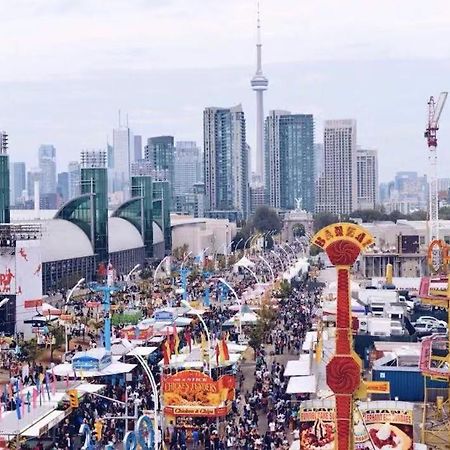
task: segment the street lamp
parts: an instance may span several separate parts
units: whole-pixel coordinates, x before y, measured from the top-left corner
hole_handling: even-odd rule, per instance
[[[169,255],[166,255],[160,262],[157,267],[156,269],[153,277],[156,282],[158,272],[162,266],[162,265],[167,258],[169,258]]]
[[[245,255],[247,244],[254,236],[252,233],[245,241],[244,246],[244,255]]]
[[[237,252],[235,251],[239,248],[239,244],[242,243],[240,242],[244,240],[244,238],[241,238],[237,243],[235,246],[233,254],[235,252]]]
[[[293,248],[287,243],[284,244],[290,249],[294,256],[295,261],[297,258],[297,256]]]
[[[76,289],[77,289],[85,282],[85,278],[81,278],[69,292],[69,293],[66,300],[65,311],[67,314],[67,306],[69,302],[71,297]],[[65,354],[69,353],[69,348],[67,328],[67,321],[65,321]]]
[[[275,283],[275,278],[274,273],[272,268],[268,262],[263,256],[259,255],[258,255],[259,257],[267,266],[268,267],[272,277],[273,283],[274,285]]]
[[[260,282],[257,277],[256,273],[247,266],[243,265],[244,266],[240,266],[248,270],[254,278],[257,284],[261,283]]]
[[[242,304],[241,300],[234,289],[224,278],[220,278],[219,281],[227,286],[233,294],[239,306],[239,338],[241,337],[242,331],[242,319],[241,314]]]
[[[290,257],[288,253],[283,247],[280,243],[279,247],[281,251],[282,250],[285,254],[287,258],[288,263],[290,264]]]
[[[273,250],[271,250],[271,253],[275,255],[278,259],[281,265],[281,267],[283,271],[285,270],[282,258]]]
[[[131,271],[127,274],[125,278],[125,282],[128,283],[132,274],[140,267],[140,264],[136,264]]]
[[[3,298],[0,302],[0,308],[7,304],[9,302],[9,298],[7,297]]]
[[[189,251],[184,257],[182,262],[181,265],[181,269],[180,271],[184,270],[183,269],[183,267],[185,263],[189,257],[192,253],[192,251]]]
[[[204,320],[198,312],[192,308],[192,306],[185,300],[181,300],[180,304],[184,306],[197,316],[197,317],[205,330],[206,334],[208,349],[208,358],[209,376],[211,377],[212,372],[211,363],[212,360],[211,355],[211,343],[210,334],[207,326]]]
[[[152,392],[154,399],[154,437],[153,441],[154,443],[154,449],[157,450],[159,447],[158,439],[159,435],[158,429],[159,430],[157,413],[159,408],[159,401],[157,387],[155,379],[147,363],[144,359],[142,355],[135,354],[136,359],[140,362],[141,365],[148,377],[150,382]]]

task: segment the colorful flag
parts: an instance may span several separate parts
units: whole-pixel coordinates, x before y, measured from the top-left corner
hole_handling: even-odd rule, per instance
[[[173,332],[174,350],[176,355],[180,354],[179,353],[179,347],[180,341],[177,330],[175,323],[173,326]]]
[[[221,341],[222,345],[222,352],[224,360],[225,361],[229,361],[230,359],[229,351],[228,346],[226,341],[225,336],[223,336]]]
[[[189,352],[193,351],[192,350],[192,338],[190,328],[187,328],[185,332],[185,336],[186,342],[189,348]]]
[[[209,358],[208,357],[209,353],[207,351],[207,345],[204,333],[201,333],[201,345],[200,343],[201,349],[201,359],[204,361],[208,361]]]
[[[163,359],[164,365],[169,365],[170,363],[170,357],[171,353],[170,346],[168,339],[166,338],[162,348],[163,355]]]

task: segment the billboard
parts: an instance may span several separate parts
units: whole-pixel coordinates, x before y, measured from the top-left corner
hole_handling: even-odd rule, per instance
[[[182,415],[204,417],[218,417],[227,415],[231,406],[231,400],[233,400],[235,395],[235,376],[227,375],[222,376],[216,381],[202,372],[195,370],[183,370],[174,375],[164,377],[162,385],[164,408],[165,413],[174,416]]]
[[[383,450],[389,448],[394,448],[398,450],[413,450],[413,404],[407,402],[392,401],[359,402],[359,408],[354,409],[354,450]],[[335,440],[335,406],[333,400],[314,400],[302,402],[299,409],[300,431],[300,450],[334,450]]]
[[[8,247],[0,247],[0,295],[15,295],[16,277],[15,261],[14,248]]]
[[[40,240],[22,240],[16,242],[16,327],[18,332],[24,332],[26,338],[31,336],[31,326],[23,324],[24,320],[30,320],[36,313],[36,307],[26,307],[35,303],[31,301],[42,300],[42,264]]]
[[[325,401],[318,400],[314,401],[306,401],[301,403],[299,412],[300,428],[300,450],[334,450],[335,438],[335,412],[334,401],[324,400]]]
[[[367,435],[368,439],[357,441],[356,424],[355,427],[355,449],[364,450],[368,449],[381,450],[387,448],[394,448],[400,450],[413,450],[413,404],[407,402],[393,401],[382,401],[378,402],[360,402],[359,409],[363,424],[359,429],[364,428]]]

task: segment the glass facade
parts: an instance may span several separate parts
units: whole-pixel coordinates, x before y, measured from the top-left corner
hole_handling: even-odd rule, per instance
[[[42,285],[43,293],[49,293],[61,289],[67,289],[73,287],[78,280],[85,277],[86,282],[94,281],[97,265],[95,256],[88,256],[90,257],[77,258],[48,262],[44,262],[42,266]]]
[[[94,251],[97,255],[98,263],[104,262],[108,262],[108,193],[107,168],[81,168],[81,194],[88,194],[93,193],[93,231],[94,239],[93,241]]]
[[[315,186],[314,179],[315,175],[314,152],[314,121],[312,115],[292,114],[286,111],[272,111],[266,120],[265,169],[266,195],[270,205],[276,208],[291,210],[296,208],[296,199],[300,199],[302,208],[310,212],[314,212],[315,202]]]
[[[170,252],[172,245],[170,215],[171,208],[170,191],[170,187],[168,182],[162,181],[155,181],[153,184],[153,218],[158,224],[163,231],[166,252]]]
[[[9,166],[9,162],[8,155],[4,154],[0,154],[0,223],[10,223],[10,183]]]
[[[141,234],[143,237],[147,257],[153,257],[153,181],[151,176],[134,176],[131,180],[131,194],[133,198],[141,197],[140,206],[139,204],[140,211],[139,211],[141,223]],[[169,199],[169,206],[170,204],[170,197]],[[169,216],[169,223],[170,221],[170,214]]]

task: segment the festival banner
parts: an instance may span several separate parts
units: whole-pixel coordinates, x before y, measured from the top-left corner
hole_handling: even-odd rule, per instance
[[[210,416],[218,417],[226,415],[229,411],[231,403],[235,396],[235,377],[231,375],[225,375],[221,377],[216,381],[202,372],[194,370],[184,370],[174,375],[165,377],[163,381],[162,387],[164,407],[165,413],[173,415]]]
[[[374,450],[379,450],[387,448],[394,448],[398,450],[413,450],[413,403],[397,401],[376,401],[374,402],[366,402],[360,403],[359,407],[363,420],[363,424],[370,439],[362,442],[355,442],[355,449],[362,450],[373,447]],[[372,442],[372,447],[369,442]]]
[[[398,450],[413,450],[413,404],[399,401],[374,401],[359,403],[359,408],[354,408],[354,450],[382,450],[388,448],[394,448]],[[335,438],[335,411],[334,400],[312,400],[301,403],[299,412],[300,428],[300,450],[334,450]]]
[[[5,254],[0,255],[0,294],[5,295],[15,295],[16,291],[16,278],[15,271],[16,273],[15,262],[15,257],[12,251],[11,253]]]
[[[389,394],[390,392],[390,383],[387,381],[367,381],[366,383],[365,381],[366,391],[368,393],[385,394]]]
[[[300,450],[334,450],[335,438],[335,411],[334,402],[328,400],[322,401],[318,400],[316,401],[308,401],[302,402],[299,410],[300,430]]]

